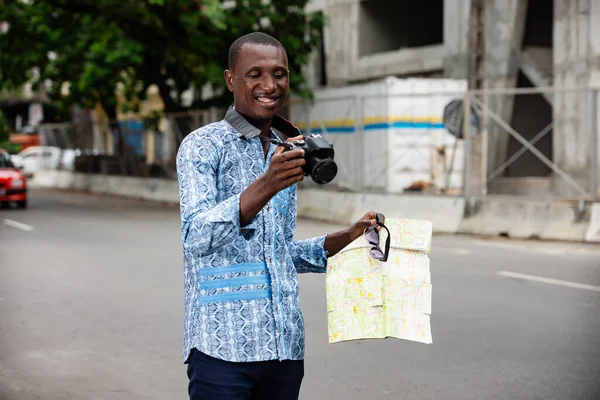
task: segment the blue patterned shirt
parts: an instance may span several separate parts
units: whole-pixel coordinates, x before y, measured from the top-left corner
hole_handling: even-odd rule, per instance
[[[297,273],[325,273],[328,255],[324,248],[325,235],[305,240],[295,240],[297,185],[281,191],[243,228],[240,223],[240,193],[266,171],[276,146],[271,143],[265,158],[259,130],[251,125],[231,107],[223,120],[207,125],[189,134],[182,142],[177,155],[177,169],[180,193],[181,232],[184,260],[184,331],[183,358],[186,363],[191,348],[195,348],[213,357],[229,361],[242,362],[273,360],[299,360],[304,358],[304,322],[299,302]]]

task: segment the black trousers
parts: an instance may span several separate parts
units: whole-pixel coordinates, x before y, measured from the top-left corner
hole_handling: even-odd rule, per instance
[[[188,360],[187,373],[189,379],[188,392],[191,400],[298,400],[300,388],[304,373],[304,361],[273,361],[238,363],[234,363],[213,358],[193,348]]]

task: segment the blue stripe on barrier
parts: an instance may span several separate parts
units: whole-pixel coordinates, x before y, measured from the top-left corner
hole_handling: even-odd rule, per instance
[[[444,129],[444,123],[422,122],[410,122],[398,121],[400,122],[384,123],[379,123],[365,124],[362,129],[366,131],[389,129]],[[311,129],[311,133],[317,134],[332,133],[353,133],[357,131],[355,127],[332,126],[323,128],[317,127]],[[305,129],[300,129],[301,134],[306,135],[308,131]]]

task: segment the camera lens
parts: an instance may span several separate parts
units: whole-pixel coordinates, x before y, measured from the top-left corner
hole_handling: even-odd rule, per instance
[[[337,165],[333,160],[329,159],[322,160],[316,159],[313,167],[311,172],[311,176],[314,182],[321,184],[325,184],[330,182],[334,179],[337,174]]]

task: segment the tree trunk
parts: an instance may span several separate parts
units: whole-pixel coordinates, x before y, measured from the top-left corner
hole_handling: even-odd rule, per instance
[[[117,119],[116,106],[109,103],[111,102],[102,102],[102,106],[106,113],[109,121],[109,128],[112,135],[114,141],[116,141],[115,151],[115,155],[116,159],[121,175],[128,175],[128,170],[126,165],[125,154],[125,142],[123,133],[120,125]]]
[[[169,113],[181,111],[183,109],[181,105],[172,98],[171,93],[171,87],[167,84],[166,79],[159,71],[152,72],[153,78],[152,79],[159,89],[159,93],[164,104],[164,112]]]

